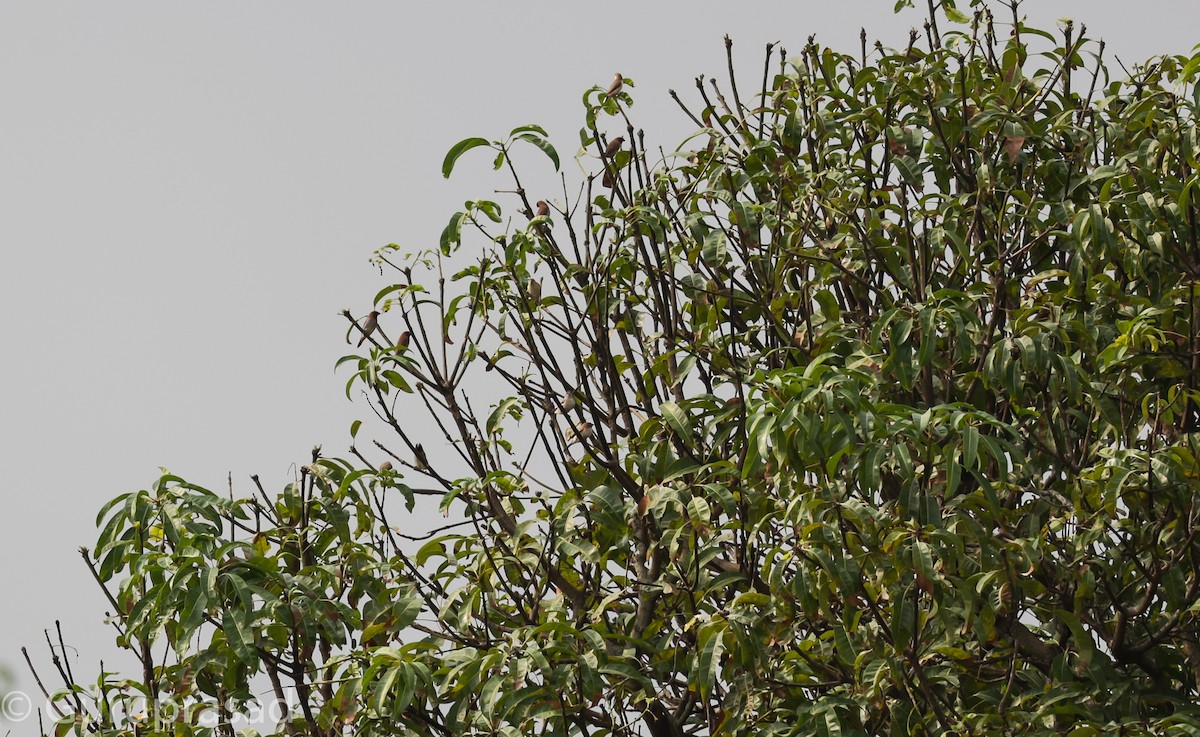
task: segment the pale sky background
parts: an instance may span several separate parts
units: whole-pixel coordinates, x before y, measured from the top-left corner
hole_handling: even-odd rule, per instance
[[[448,183],[439,173],[443,153],[464,136],[500,137],[518,124],[538,122],[548,129],[572,177],[585,89],[620,71],[635,79],[633,118],[651,141],[671,149],[692,127],[666,95],[669,87],[694,100],[694,77],[724,75],[723,33],[732,35],[742,72],[756,87],[767,40],[798,52],[810,34],[840,50],[857,51],[859,27],[891,46],[903,44],[915,15],[893,16],[892,0],[721,2],[321,3],[308,1],[0,0],[0,470],[0,561],[3,578],[0,660],[31,690],[18,647],[28,644],[39,666],[49,666],[41,631],[61,618],[68,639],[80,648],[74,671],[85,682],[95,676],[99,659],[123,664],[101,619],[107,606],[79,558],[78,547],[95,543],[94,513],[112,496],[150,485],[161,466],[219,492],[231,471],[237,492],[247,493],[249,473],[258,473],[269,490],[280,489],[314,444],[344,456],[350,421],[367,413],[347,402],[333,362],[345,353],[343,307],[364,315],[384,281],[366,261],[374,249],[391,242],[415,249],[434,245],[449,216],[466,199],[487,196],[496,185],[483,154],[465,157]],[[1200,6],[1193,0],[1147,0],[1140,2],[1029,0],[1023,9],[1041,28],[1072,15],[1128,64],[1159,52],[1188,53],[1200,39]],[[527,167],[551,172],[544,158],[530,147]],[[16,734],[33,733],[35,725],[10,725]]]

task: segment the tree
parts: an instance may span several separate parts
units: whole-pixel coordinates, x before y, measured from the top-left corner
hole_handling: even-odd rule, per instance
[[[91,688],[59,691],[63,731],[232,734],[231,719],[255,703],[254,683],[293,702],[279,729],[288,734],[939,734],[1200,734],[1200,464],[1200,248],[1197,183],[1200,56],[1160,56],[1113,81],[1098,45],[1070,21],[1051,34],[979,4],[966,13],[945,0],[902,50],[867,45],[848,55],[808,42],[794,59],[771,45],[753,88],[733,68],[722,85],[698,79],[693,103],[674,97],[699,130],[675,152],[655,152],[629,117],[632,83],[586,91],[582,162],[594,172],[556,198],[524,189],[522,174],[560,158],[538,126],[520,127],[503,140],[466,139],[446,155],[445,175],[484,148],[512,181],[504,202],[475,200],[450,219],[437,248],[410,256],[388,246],[374,257],[396,280],[377,295],[378,328],[348,316],[365,352],[347,357],[347,394],[365,393],[379,422],[353,426],[350,458],[313,457],[282,493],[227,498],[169,475],[106,506],[91,566],[110,597],[119,644],[139,656],[140,680],[103,673]],[[448,514],[446,526],[416,535],[407,521],[419,502]],[[116,717],[119,701],[143,699],[144,717]]]

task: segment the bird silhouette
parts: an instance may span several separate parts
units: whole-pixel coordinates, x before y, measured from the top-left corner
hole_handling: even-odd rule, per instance
[[[416,470],[423,472],[428,471],[430,467],[427,456],[421,443],[416,443],[413,449],[415,458],[414,467],[415,465]]]

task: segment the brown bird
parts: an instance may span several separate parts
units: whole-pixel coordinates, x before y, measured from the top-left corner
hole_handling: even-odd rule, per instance
[[[378,326],[378,318],[381,312],[375,311],[371,311],[366,317],[363,322],[359,327],[362,332],[362,336],[356,345],[360,347],[370,335],[371,336]]]
[[[612,82],[606,90],[606,99],[611,99],[616,96],[622,91],[624,78],[621,73],[616,73]]]
[[[593,427],[590,422],[584,421],[579,421],[573,428],[575,436],[580,442],[584,442],[593,435]]]
[[[528,282],[528,292],[529,300],[534,303],[540,303],[540,299],[542,294],[542,286],[540,280],[535,279]]]
[[[411,333],[406,330],[400,334],[396,342],[396,348],[403,350],[408,348],[411,338]]]
[[[1020,156],[1022,148],[1026,139],[1024,136],[1015,135],[1011,136],[1005,136],[1003,143],[1003,147],[1009,164],[1015,164]]]
[[[423,472],[429,469],[428,459],[421,443],[417,443],[414,447],[415,465],[416,470]]]
[[[378,469],[382,472],[392,471],[393,467],[390,461],[384,461]]]
[[[540,217],[549,216],[549,204],[542,200],[538,200],[536,204],[536,216]]]
[[[620,150],[624,142],[624,137],[618,136],[610,141],[607,146],[604,153],[606,158],[611,158]]]

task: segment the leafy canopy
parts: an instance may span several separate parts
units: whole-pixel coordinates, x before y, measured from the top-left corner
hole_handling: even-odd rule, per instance
[[[473,164],[482,148],[511,181],[501,201],[473,200],[451,218],[437,248],[410,255],[389,246],[375,256],[395,280],[374,299],[382,314],[361,355],[346,356],[348,395],[365,395],[377,421],[354,426],[351,458],[314,457],[281,493],[229,499],[169,476],[104,508],[94,570],[111,595],[119,639],[144,665],[140,682],[105,673],[91,689],[59,693],[62,731],[220,733],[264,691],[293,698],[278,730],[291,734],[801,735],[1200,734],[1200,506],[1197,502],[1200,309],[1197,175],[1200,56],[1160,56],[1112,80],[1099,45],[1069,21],[1050,33],[980,5],[967,13],[944,2],[903,49],[867,45],[845,54],[809,42],[794,56],[770,46],[761,72],[703,81],[682,109],[698,129],[677,151],[657,152],[630,119],[632,85],[587,90],[579,161],[590,174],[555,194],[524,189],[560,158],[540,127],[522,126],[500,141],[472,137],[449,151],[442,173]],[[144,721],[117,719],[114,704],[135,694],[148,702]],[[159,718],[182,704],[220,716],[216,727],[189,712],[174,725]],[[413,521],[436,505],[449,519],[421,534]]]

